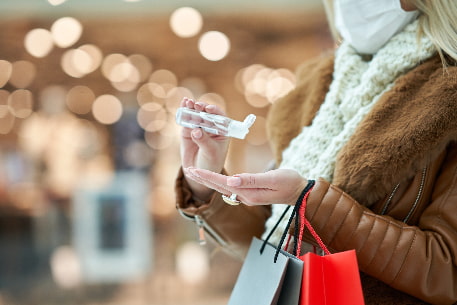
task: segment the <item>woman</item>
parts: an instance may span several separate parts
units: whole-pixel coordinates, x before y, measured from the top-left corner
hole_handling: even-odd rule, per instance
[[[306,216],[326,245],[333,251],[356,250],[362,275],[362,284],[367,304],[455,304],[457,298],[457,0],[375,0],[371,1],[335,0],[325,2],[331,27],[342,40],[334,55],[320,57],[299,67],[297,87],[272,106],[268,121],[268,133],[276,159],[277,168],[264,173],[227,176],[223,168],[229,139],[208,134],[199,129],[184,129],[182,139],[182,170],[177,180],[177,207],[182,214],[195,220],[229,252],[243,258],[253,236],[260,236],[276,222],[285,205],[293,205],[310,179],[317,180],[307,200]],[[224,114],[218,107],[185,99],[183,106],[213,113]],[[221,193],[227,201],[241,201],[240,205],[233,206],[225,204]]]

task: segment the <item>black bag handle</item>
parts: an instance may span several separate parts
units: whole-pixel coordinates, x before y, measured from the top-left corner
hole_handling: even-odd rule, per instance
[[[299,220],[296,216],[305,196],[310,190],[314,186],[315,182],[314,180],[309,180],[307,186],[303,190],[297,200],[282,236],[280,242],[276,248],[276,252],[274,258],[274,263],[276,263],[278,256],[286,237],[292,222],[295,216],[295,227],[298,228],[299,226]],[[264,241],[260,250],[260,254],[263,254],[264,249],[269,240],[290,208],[292,206],[288,205],[284,210],[278,221],[269,233]],[[295,230],[294,237],[295,241],[299,240],[298,239],[298,230]],[[294,243],[294,253],[296,253],[297,247],[297,242]]]

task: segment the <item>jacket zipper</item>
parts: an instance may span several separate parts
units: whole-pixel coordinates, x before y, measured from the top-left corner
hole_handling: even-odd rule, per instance
[[[182,211],[178,210],[181,215],[185,218],[194,222],[197,224],[198,232],[198,237],[199,243],[200,245],[204,245],[207,243],[206,238],[206,232],[212,238],[219,244],[222,246],[226,246],[227,242],[208,225],[201,216],[197,215],[193,216],[186,214]]]
[[[205,229],[204,226],[205,224],[203,220],[200,216],[196,215],[195,215],[194,219],[198,227],[198,234],[199,244],[202,245],[206,245]]]
[[[397,184],[391,193],[383,208],[381,212],[381,215],[384,215],[386,213],[389,206],[397,190],[400,185],[401,184]]]
[[[427,172],[427,167],[425,167],[422,172],[421,182],[418,193],[416,197],[416,199],[414,203],[407,216],[405,217],[404,222],[407,223],[415,210],[423,193],[425,181],[425,179]]]
[[[424,167],[423,171],[422,169],[422,174],[421,181],[416,199],[407,215],[403,221],[403,222],[407,223],[407,222],[410,218],[415,210],[418,204],[423,192],[425,182],[425,178],[427,171],[427,167]],[[380,215],[384,215],[386,213],[389,206],[393,197],[398,189],[398,188],[400,184],[397,184],[390,195],[383,208]]]

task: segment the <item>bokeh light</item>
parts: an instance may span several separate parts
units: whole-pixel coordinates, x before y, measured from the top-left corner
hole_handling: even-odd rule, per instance
[[[116,97],[112,95],[107,94],[97,97],[93,104],[92,109],[92,113],[95,119],[100,123],[108,125],[116,123],[120,118],[122,116],[123,110],[122,104],[120,100]]]
[[[13,114],[10,111],[8,103],[8,99],[10,94],[8,91],[0,89],[0,134],[5,134],[9,133],[12,129],[14,124],[15,118]]]
[[[173,86],[177,86],[178,81],[176,76],[172,71],[165,69],[160,69],[155,71],[151,74],[149,78],[149,82],[154,83],[161,84],[159,85],[169,84]]]
[[[81,264],[78,256],[76,252],[72,247],[68,246],[60,246],[52,253],[50,262],[52,275],[54,280],[58,286],[62,287],[67,289],[76,287],[81,284],[82,280],[82,273]]]
[[[187,97],[193,99],[194,97],[193,93],[187,88],[181,87],[175,87],[168,92],[167,98],[165,104],[166,109],[171,113],[175,113],[177,108],[179,108],[181,102],[184,97]]]
[[[4,115],[0,117],[0,134],[7,134],[11,132],[14,126],[15,118],[13,114],[8,111],[9,112],[4,113]]]
[[[4,60],[0,60],[0,87],[2,87],[6,85],[10,78],[12,73],[12,64],[8,61]]]
[[[203,19],[199,11],[193,8],[189,7],[182,7],[175,10],[172,14],[170,18],[170,25],[173,32],[178,36],[184,38],[191,37],[197,35],[200,31],[202,27],[203,23]]]
[[[199,44],[199,49],[202,56],[207,59],[211,61],[217,61],[221,60],[226,57],[229,52],[230,48],[230,41],[226,35],[218,31],[210,31],[205,33],[200,37]]]
[[[1,89],[0,90],[0,119],[6,116],[9,111],[8,102],[8,98],[10,94],[9,91]]]
[[[54,5],[52,6],[57,6],[62,4],[68,0],[48,0],[49,4]]]
[[[68,75],[77,78],[81,78],[90,73],[96,70],[101,64],[103,56],[101,50],[96,46],[90,44],[86,44],[76,49],[70,49],[66,51],[63,55],[61,59],[61,66],[64,72]]]
[[[36,68],[34,64],[28,61],[24,60],[20,60],[12,63],[12,70],[10,78],[9,83],[17,88],[25,88],[29,86],[34,80],[36,76]]]
[[[111,72],[111,83],[113,87],[122,92],[127,92],[132,91],[137,88],[137,87],[140,82],[141,77],[139,72],[137,68],[130,62],[126,61],[115,66]]]
[[[144,83],[137,91],[137,101],[140,106],[147,103],[155,101],[154,100],[154,94],[153,94],[155,86],[162,88],[162,87],[154,83]]]
[[[196,100],[210,104],[213,104],[218,106],[223,110],[227,109],[226,108],[226,104],[224,99],[221,95],[214,93],[206,93],[202,95]]]
[[[24,45],[27,52],[33,56],[39,58],[45,57],[50,53],[54,46],[53,38],[51,32],[46,29],[38,28],[30,31],[26,34],[24,41]]]
[[[120,76],[113,75],[113,71],[115,67],[128,61],[127,57],[125,55],[117,53],[113,53],[106,56],[103,61],[101,67],[104,77],[111,81],[117,81],[121,80],[116,78]]]
[[[86,114],[90,112],[92,108],[92,105],[95,99],[95,95],[89,87],[80,85],[72,88],[68,91],[66,98],[66,104],[69,110],[77,114]]]
[[[62,55],[61,60],[61,67],[64,72],[71,77],[80,78],[84,76],[75,65],[74,55],[75,51],[76,50],[72,49],[67,51]]]
[[[79,47],[77,50],[81,51],[83,58],[86,62],[84,63],[76,62],[78,68],[80,72],[84,74],[88,74],[96,70],[101,64],[103,57],[102,50],[101,52],[100,48],[92,44],[86,44],[84,45]]]
[[[76,43],[80,38],[82,34],[83,28],[79,21],[72,17],[62,17],[54,22],[51,27],[51,31],[54,42],[58,47],[64,48],[69,47]]]
[[[139,54],[134,54],[128,57],[128,58],[131,64],[138,70],[140,78],[139,80],[142,82],[147,80],[151,73],[153,68],[153,66],[151,62],[146,56]]]
[[[142,79],[146,79],[151,69],[152,71],[152,66],[147,59],[139,55],[133,55],[130,57],[117,53],[113,53],[105,57],[102,64],[102,73],[111,83],[113,87],[122,92],[127,92],[132,91],[137,88]],[[146,66],[144,70],[141,66],[145,63],[146,61]]]
[[[198,243],[194,242],[187,242],[178,248],[176,259],[176,263],[177,273],[180,278],[186,282],[193,284],[197,284],[201,282],[208,276],[209,270],[209,256],[205,249],[205,247],[201,247]]]
[[[176,138],[175,136],[165,136],[160,133],[154,132],[150,132],[146,131],[145,134],[145,141],[147,145],[153,149],[158,150],[164,150],[172,146],[173,143],[175,142]]]
[[[289,69],[273,69],[260,64],[253,64],[238,71],[235,78],[235,86],[240,93],[244,94],[246,100],[251,106],[259,108],[265,107],[274,102],[286,94],[294,88],[296,81],[295,76]]]
[[[33,103],[33,96],[31,91],[23,89],[18,89],[11,93],[8,98],[8,105],[11,112],[15,117],[20,118],[25,118],[31,115],[32,111]]]
[[[157,103],[152,102],[142,105],[138,111],[137,116],[137,120],[139,124],[144,130],[152,132],[158,131],[163,128],[164,128],[167,122],[168,117],[166,111],[163,106]]]

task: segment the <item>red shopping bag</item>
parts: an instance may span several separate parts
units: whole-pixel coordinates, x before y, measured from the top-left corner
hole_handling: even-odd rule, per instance
[[[356,256],[354,250],[346,251],[322,256],[312,253],[308,253],[299,257],[304,262],[304,266],[300,299],[300,305],[363,305],[364,301],[361,287],[360,278]]]
[[[298,257],[304,262],[301,292],[300,295],[300,305],[364,305],[364,301],[360,278],[360,275],[355,250],[351,250],[337,253],[330,253],[328,249],[305,217],[305,210],[308,193],[304,197],[301,205],[299,209],[300,227],[298,240],[297,257],[300,252],[300,248],[304,227],[306,226],[324,252],[323,256],[310,252]]]

